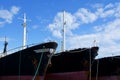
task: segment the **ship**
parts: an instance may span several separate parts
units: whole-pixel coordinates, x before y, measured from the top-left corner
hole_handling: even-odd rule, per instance
[[[91,73],[92,77],[92,80],[120,80],[120,56],[119,55],[117,56],[113,56],[105,57],[97,59],[96,58],[92,66],[92,75]]]
[[[89,80],[89,79],[91,75],[91,68],[95,58],[96,57],[98,53],[97,53],[99,49],[99,47],[95,46],[96,47],[86,48],[80,48],[66,51],[54,54],[51,59],[51,64],[49,64],[49,68],[48,66],[46,74],[45,76],[45,80]]]
[[[55,51],[57,46],[57,43],[55,42],[45,42],[47,43],[43,43],[32,46],[25,49],[20,50],[14,53],[9,54],[0,58],[0,80],[43,80],[46,69],[50,58]]]
[[[5,42],[3,51],[1,55],[0,56],[0,80],[44,80],[44,76],[46,72],[48,65],[52,56],[56,50],[56,49],[58,45],[55,41],[52,41],[40,43],[32,45],[26,45],[26,14],[24,14],[24,20],[23,18],[24,24],[23,22],[24,31],[23,36],[24,34],[23,39],[23,46],[16,50],[16,48],[11,50],[7,50],[7,47],[8,43],[5,37]]]
[[[68,50],[64,49],[67,47],[65,47],[66,41],[65,42],[66,38],[65,40],[66,31],[65,28],[66,22],[64,18],[65,16],[65,10],[63,13],[63,31],[62,29],[63,35],[62,35],[63,37],[61,49],[61,52],[58,52],[52,56],[51,60],[47,69],[45,76],[45,80],[88,80],[91,75],[90,72],[91,74],[91,66],[94,61],[95,58],[98,54],[99,47],[95,45],[92,47],[88,47],[87,49],[87,47],[72,49]]]

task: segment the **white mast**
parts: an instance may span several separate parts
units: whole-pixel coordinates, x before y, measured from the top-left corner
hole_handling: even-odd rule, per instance
[[[26,21],[30,21],[32,20],[28,20],[26,17],[26,14],[24,12],[24,17],[22,18],[17,18],[23,20],[23,24],[22,24],[24,28],[23,35],[23,45],[22,49],[25,49],[26,47],[27,34],[26,25]]]
[[[24,13],[23,23],[24,21],[23,25],[24,29],[23,34],[23,49],[27,48],[26,47],[26,14]]]
[[[65,26],[66,22],[64,18],[65,16],[65,10],[63,13],[63,31],[62,29],[63,33],[63,37],[62,46],[62,51],[65,51],[66,46],[65,43],[66,45],[65,41],[66,43],[65,38]]]

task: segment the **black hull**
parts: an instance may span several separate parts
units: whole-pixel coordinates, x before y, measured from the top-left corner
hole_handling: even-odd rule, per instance
[[[92,67],[92,77],[95,77],[93,78],[97,77],[98,79],[101,78],[103,78],[99,80],[105,79],[104,80],[106,79],[112,80],[120,80],[120,60],[120,56],[114,56],[112,57],[107,57],[99,59],[96,59]],[[110,79],[111,77],[118,77],[119,79],[115,78],[117,79]]]
[[[23,80],[28,79],[26,78],[25,77],[26,76],[30,78],[31,77],[33,78],[35,76],[42,76],[46,73],[44,73],[48,63],[48,61],[50,57],[50,55],[54,54],[53,53],[52,51],[56,50],[57,44],[58,43],[52,42],[47,42],[49,43],[44,43],[30,47],[26,49],[22,50],[19,51],[14,53],[1,58],[0,59],[0,80],[8,80],[4,77],[8,77],[6,76],[11,77],[15,80],[16,78],[14,77],[17,77],[17,79],[23,76],[24,76],[24,77],[25,79],[21,79]]]
[[[87,75],[88,77],[87,73],[89,70],[90,63],[92,64],[94,59],[97,55],[98,49],[100,48],[96,47],[91,47],[93,48],[81,48],[73,50],[63,52],[55,54],[52,58],[51,60],[51,64],[48,68],[47,73],[45,79],[46,80],[61,80],[59,79],[63,80],[67,80],[66,75],[68,76],[72,76],[71,74],[75,75],[74,74],[75,71],[75,74],[83,74],[79,72],[81,72],[86,73],[82,75],[85,76]],[[75,78],[68,79],[71,80],[76,80],[75,77],[73,76]],[[79,80],[78,78],[77,80]],[[76,73],[77,72],[79,73]],[[68,74],[65,74],[66,73]]]

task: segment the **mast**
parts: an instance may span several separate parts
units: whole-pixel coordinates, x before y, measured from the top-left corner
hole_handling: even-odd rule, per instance
[[[26,47],[26,36],[27,38],[26,33],[26,14],[24,12],[23,24],[24,29],[23,34],[23,49],[27,48]]]
[[[17,18],[23,20],[23,24],[22,25],[24,29],[23,32],[23,45],[22,49],[25,49],[27,45],[26,46],[27,34],[26,25],[26,21],[30,21],[32,20],[28,20],[26,17],[26,16],[25,12],[23,18]]]
[[[65,36],[65,26],[66,22],[64,18],[65,16],[65,10],[63,13],[63,28],[62,33],[63,31],[63,36],[62,47],[62,51],[65,51],[66,46],[65,43],[66,45]]]

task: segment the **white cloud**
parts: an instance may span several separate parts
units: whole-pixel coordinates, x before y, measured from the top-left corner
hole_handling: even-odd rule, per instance
[[[120,18],[120,3],[116,3],[115,7],[116,5],[115,12],[116,10],[115,16]]]
[[[4,19],[5,22],[11,23],[12,18],[12,14],[7,10],[0,10],[0,18]]]
[[[105,32],[105,33],[109,35],[110,39],[116,40],[120,40],[120,34],[119,36],[120,28],[120,19],[117,19],[113,21],[108,23],[107,25],[106,23]]]
[[[77,35],[71,36],[66,40],[69,42],[66,42],[70,45],[69,46],[70,49],[82,47],[90,47],[94,45],[93,43],[97,36],[96,34],[86,34],[84,35]]]
[[[54,29],[53,35],[61,38],[62,36],[60,32],[61,31],[55,30]]]
[[[62,37],[61,30],[61,29],[62,28],[58,28],[60,27],[55,24],[49,24],[48,28],[49,26],[49,28],[52,32],[55,37],[61,38]],[[58,29],[59,29],[60,29],[59,31]],[[57,33],[57,34],[56,35],[56,33]]]
[[[112,9],[105,10],[105,8],[98,8],[96,12],[95,11],[96,16],[98,16],[100,18],[105,18],[109,17],[114,16],[115,11],[112,7]]]
[[[96,33],[100,35],[96,38],[99,40],[100,52],[100,56],[105,56],[118,55],[119,54],[120,56],[119,52],[120,54],[120,37],[119,33],[120,29],[120,22],[119,24],[120,20],[120,19],[116,19],[103,25],[99,26],[100,28],[102,26],[103,29],[101,30],[103,31]]]
[[[20,8],[16,7],[17,6],[12,6],[11,9],[11,13],[16,14],[17,14]]]
[[[104,18],[109,17],[114,15],[114,10],[109,10],[105,11],[101,14],[98,14],[102,17],[100,18]]]
[[[87,9],[83,8],[79,9],[75,14],[75,15],[78,21],[79,19],[79,22],[84,23],[90,23],[94,22],[97,18],[96,14],[95,14],[91,12]]]
[[[100,48],[99,52],[99,56],[108,56],[115,54],[120,53],[120,34],[119,36],[120,30],[120,3],[116,3],[114,4],[110,3],[110,4],[104,6],[96,5],[100,7],[96,7],[95,11],[93,12],[89,9],[84,8],[80,8],[78,11],[73,14],[66,12],[66,14],[65,16],[67,24],[65,25],[67,30],[66,35],[67,33],[66,44],[68,45],[68,49],[74,48],[85,47],[91,47],[93,45],[93,41],[96,40],[98,45]],[[53,23],[49,24],[49,28],[52,32],[55,35],[53,36],[61,37],[61,32],[63,21],[63,17],[61,12],[56,15],[54,20]],[[81,24],[88,24],[89,26],[89,23],[94,24],[93,29],[93,31],[94,33],[80,35],[79,33],[81,32],[75,32],[75,33],[71,30],[74,30],[79,29],[80,25],[82,28]],[[100,21],[104,23],[97,22],[98,21]],[[96,22],[100,23],[96,25]],[[70,32],[73,35],[69,35]],[[104,18],[105,19],[107,20],[104,22]]]
[[[19,7],[13,6],[12,5],[11,10],[4,9],[0,9],[0,17],[1,21],[0,22],[0,26],[5,24],[6,23],[12,23],[13,16],[18,13],[19,9]]]
[[[120,17],[120,3],[117,3],[113,4],[111,3],[103,7],[97,8],[96,16],[97,15],[101,17],[101,18],[105,18],[113,16],[111,17]]]
[[[115,6],[111,3],[107,5],[106,4],[105,9],[113,8]]]
[[[62,32],[61,34],[63,27],[63,12],[59,12],[59,14],[58,12],[54,19],[53,23],[48,25],[48,28],[53,32],[54,36],[61,38],[62,36]],[[65,12],[65,18],[64,16],[65,22],[67,24],[64,25],[66,29],[66,32],[69,33],[70,36],[72,34],[71,31],[72,30],[73,30],[79,27],[80,24],[78,23],[74,15],[71,14],[67,12]],[[59,34],[54,34],[57,33]]]

